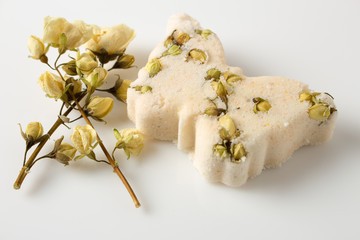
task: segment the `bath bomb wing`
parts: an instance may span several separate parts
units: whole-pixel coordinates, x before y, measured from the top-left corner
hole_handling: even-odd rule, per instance
[[[183,13],[171,17],[168,24],[166,37],[150,54],[148,63],[139,72],[138,79],[132,83],[128,91],[128,116],[146,136],[161,140],[176,141],[179,149],[191,152],[195,166],[204,177],[212,182],[220,182],[232,186],[240,186],[250,178],[260,174],[264,168],[278,166],[287,160],[296,149],[304,145],[321,143],[331,138],[336,120],[336,111],[331,95],[310,91],[304,83],[281,77],[246,77],[240,68],[226,65],[224,51],[221,44],[215,33],[201,27],[198,22]]]

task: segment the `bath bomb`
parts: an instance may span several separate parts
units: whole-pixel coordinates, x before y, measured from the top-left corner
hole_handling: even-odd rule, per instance
[[[288,78],[271,76],[249,77],[245,76],[241,68],[227,65],[223,48],[218,36],[210,30],[202,28],[198,22],[186,14],[177,14],[170,17],[167,27],[166,36],[151,53],[146,66],[139,71],[137,80],[133,82],[128,90],[127,99],[128,116],[148,138],[175,142],[180,150],[189,152],[195,167],[209,182],[219,182],[231,186],[239,186],[245,183],[248,179],[259,175],[263,169],[277,167],[289,159],[294,151],[304,145],[323,143],[331,138],[335,127],[337,112],[330,94],[311,91],[306,84]]]

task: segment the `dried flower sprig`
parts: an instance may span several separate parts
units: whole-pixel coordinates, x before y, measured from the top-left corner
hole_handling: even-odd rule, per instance
[[[110,165],[122,181],[132,198],[136,207],[140,207],[140,203],[128,182],[119,168],[114,156],[115,149],[123,149],[127,156],[139,154],[143,146],[143,135],[135,129],[126,129],[116,132],[115,136],[118,141],[110,155],[89,118],[102,122],[104,117],[110,113],[113,107],[113,99],[108,97],[93,96],[96,91],[106,91],[122,102],[126,102],[126,93],[131,81],[118,78],[111,89],[100,89],[108,75],[108,72],[114,69],[126,69],[131,67],[135,60],[134,56],[125,54],[126,47],[135,36],[135,31],[123,24],[108,28],[102,28],[79,21],[70,23],[63,18],[45,17],[42,39],[31,35],[28,41],[28,47],[32,58],[45,64],[51,69],[41,75],[38,81],[41,88],[49,98],[63,101],[58,118],[45,135],[43,131],[43,126],[38,122],[29,123],[24,133],[20,125],[21,133],[26,142],[23,166],[14,185],[14,189],[20,189],[22,183],[32,167],[40,160],[45,158],[54,159],[67,166],[70,161],[86,157],[92,160]],[[63,142],[64,136],[56,140],[52,151],[40,157],[37,157],[41,150],[59,126],[74,122],[82,118],[88,123],[84,126],[76,125],[70,138],[72,145]],[[49,64],[47,53],[51,49],[57,49],[58,55],[53,64]],[[71,57],[68,62],[59,63],[60,58],[68,51],[75,51],[77,56]],[[99,160],[93,151],[96,146],[100,146],[107,160]],[[81,116],[71,120],[68,116],[72,110],[77,110]],[[37,146],[27,160],[27,153],[35,144]],[[107,70],[103,66],[113,61],[112,67]],[[79,47],[83,45],[87,48],[88,52],[81,52]]]

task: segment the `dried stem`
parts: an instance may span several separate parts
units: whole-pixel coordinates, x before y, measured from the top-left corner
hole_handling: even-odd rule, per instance
[[[136,208],[140,207],[141,205],[136,196],[133,190],[125,177],[117,165],[115,161],[111,156],[102,142],[98,134],[96,134],[97,140],[101,148],[109,162],[112,167],[113,167],[114,171],[119,177],[123,183],[132,198]],[[81,114],[86,122],[94,129],[96,129],[94,127],[85,113],[77,100],[74,100]],[[70,96],[74,99],[74,95],[71,89],[69,89]]]
[[[16,189],[20,189],[22,183],[27,175],[35,160],[37,156],[43,147],[50,138],[50,137],[63,122],[59,117],[57,120],[50,129],[47,133],[45,138],[39,144],[35,149],[25,164],[22,168],[13,186],[15,190]],[[76,105],[74,102],[67,110],[63,115],[63,116],[67,116],[73,109]],[[81,100],[85,95],[86,94],[82,94],[77,101],[77,102]]]

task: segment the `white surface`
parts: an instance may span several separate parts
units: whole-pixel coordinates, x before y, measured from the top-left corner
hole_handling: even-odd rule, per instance
[[[58,3],[46,1],[6,1],[0,0],[1,56],[2,111],[0,147],[1,160],[0,177],[0,239],[235,239],[358,239],[360,234],[358,225],[360,210],[360,160],[359,94],[360,38],[360,1],[212,1],[166,1],[162,2],[152,1],[98,1],[81,4],[75,1],[62,1]],[[326,91],[333,95],[339,111],[339,117],[333,140],[321,146],[301,148],[282,168],[266,171],[240,188],[230,188],[205,182],[194,168],[185,153],[178,151],[172,143],[148,142],[139,159],[123,160],[120,165],[143,205],[136,210],[122,184],[107,166],[98,165],[84,159],[64,168],[56,162],[44,160],[34,167],[26,179],[20,192],[13,190],[12,185],[21,166],[24,143],[19,133],[17,122],[24,126],[31,121],[41,121],[47,130],[56,117],[59,104],[45,97],[36,83],[38,76],[47,68],[28,58],[27,39],[30,34],[41,35],[43,18],[47,15],[65,17],[69,20],[81,19],[86,22],[106,26],[125,23],[137,30],[137,36],[128,49],[128,53],[135,54],[137,66],[143,66],[150,51],[163,38],[168,17],[176,12],[185,12],[199,20],[203,27],[209,28],[218,34],[224,46],[228,64],[242,67],[247,76],[278,75],[296,79],[309,84],[311,89]],[[115,141],[112,135],[112,127],[122,128],[133,126],[122,113],[125,107],[118,103],[114,112],[107,119],[108,125],[96,124],[106,144],[110,149]],[[121,77],[135,79],[137,69],[121,73]],[[69,135],[70,131],[62,128],[54,136]]]

